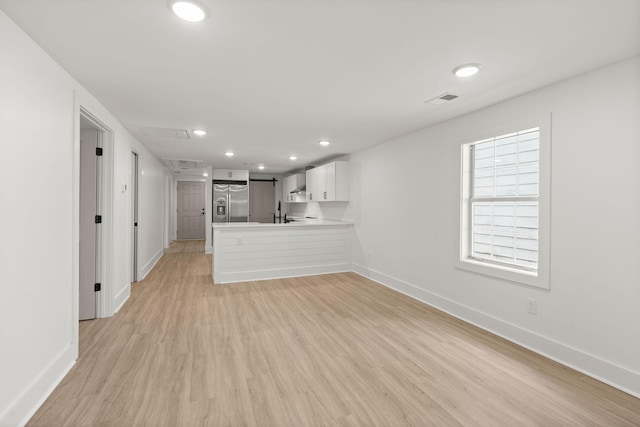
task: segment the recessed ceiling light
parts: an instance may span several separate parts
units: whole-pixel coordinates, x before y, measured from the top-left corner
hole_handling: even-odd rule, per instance
[[[204,130],[198,129],[194,130],[193,129],[192,133],[198,136],[203,136],[207,134],[208,133]]]
[[[458,77],[469,77],[475,75],[480,70],[481,66],[480,64],[470,63],[471,64],[466,64],[458,66],[459,67],[454,68],[452,72]]]
[[[297,156],[293,155],[292,155],[288,157],[290,158],[288,159],[293,160],[297,160]]]
[[[318,143],[322,146],[326,146],[330,145],[330,141],[326,140],[323,140]]]
[[[207,174],[209,173],[205,172],[204,171],[203,176],[207,177],[209,175]]]
[[[201,21],[206,17],[206,13],[204,7],[197,3],[193,1],[175,1],[171,3],[171,8],[176,15],[182,19],[191,22],[197,22]]]
[[[262,170],[265,169],[265,166],[263,165],[260,165],[259,164],[258,169]]]
[[[228,152],[225,152],[225,155],[229,157],[230,157],[234,156],[234,152],[230,151],[226,151]]]

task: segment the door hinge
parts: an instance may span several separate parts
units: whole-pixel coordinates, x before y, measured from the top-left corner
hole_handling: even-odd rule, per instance
[[[102,291],[101,290],[101,283],[95,283],[94,288],[94,292]]]
[[[102,216],[100,215],[96,215],[95,218],[95,223],[98,224],[102,223]]]
[[[96,147],[96,156],[103,156],[103,148],[101,147]]]

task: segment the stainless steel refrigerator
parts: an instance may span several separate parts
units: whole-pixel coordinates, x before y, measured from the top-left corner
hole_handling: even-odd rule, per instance
[[[249,208],[249,190],[246,184],[218,182],[214,181],[213,190],[213,223],[236,222],[248,222]]]

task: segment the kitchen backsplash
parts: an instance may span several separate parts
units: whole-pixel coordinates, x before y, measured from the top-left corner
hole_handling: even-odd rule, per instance
[[[290,216],[303,217],[315,217],[321,219],[326,219],[351,222],[353,221],[353,214],[350,202],[309,202],[305,203],[288,203],[288,213]]]

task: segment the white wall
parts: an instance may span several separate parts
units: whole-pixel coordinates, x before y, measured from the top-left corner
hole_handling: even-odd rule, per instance
[[[352,212],[356,223],[356,269],[575,366],[640,395],[640,259],[638,213],[640,209],[640,121],[640,59],[636,59],[578,77],[352,155]],[[131,271],[130,194],[120,188],[130,182],[130,150],[137,150],[145,174],[141,181],[141,266],[148,265],[162,248],[163,166],[122,127],[120,123],[0,11],[0,181],[0,355],[0,426],[23,424],[72,365],[77,355],[77,230],[78,106],[83,105],[113,131],[113,179],[111,183],[113,239],[112,266],[108,306],[115,311],[129,296]],[[459,183],[459,143],[473,140],[475,129],[524,114],[553,112],[552,248],[550,293],[515,285],[455,270],[453,264]],[[525,314],[525,298],[538,299],[538,316]]]
[[[113,250],[107,254],[112,266],[105,288],[107,315],[117,309],[129,297],[131,272],[130,199],[128,191],[122,192],[121,185],[130,183],[130,151],[137,149],[146,175],[141,182],[142,214],[146,224],[141,239],[142,250],[140,262],[144,265],[162,246],[162,220],[162,190],[155,194],[162,181],[162,165],[124,129],[114,117],[60,67],[4,14],[0,12],[0,170],[1,189],[0,194],[0,399],[0,426],[20,425],[28,419],[73,364],[78,352],[78,271],[78,227],[79,107],[83,106],[113,131],[112,152],[106,154],[113,164],[113,181],[106,186],[113,208],[112,218],[105,218],[112,223]]]
[[[563,362],[640,396],[640,220],[640,57],[579,76],[351,155],[353,207],[356,224],[354,262],[357,271]],[[551,290],[547,292],[454,269],[459,215],[458,200],[460,192],[460,143],[476,141],[478,133],[491,126],[549,112],[552,116]],[[526,314],[526,298],[538,300],[538,316]]]
[[[164,176],[165,184],[164,191],[165,197],[164,233],[163,239],[164,247],[168,248],[170,244],[175,238],[174,213],[175,209],[173,206],[175,202],[172,199],[173,194],[172,189],[174,185],[174,180],[172,175],[166,170]]]
[[[139,243],[138,280],[143,280],[164,253],[164,235],[165,225],[164,221],[165,209],[165,168],[149,151],[136,140],[132,140],[132,145],[139,156]]]

